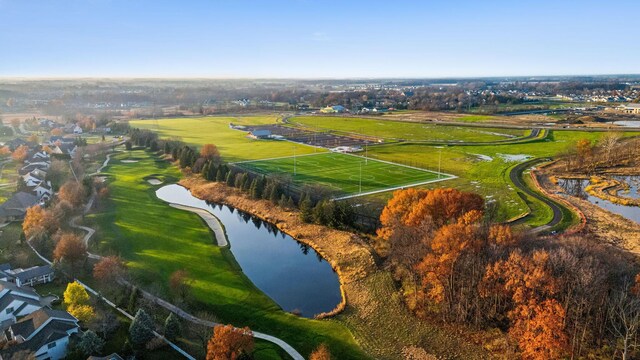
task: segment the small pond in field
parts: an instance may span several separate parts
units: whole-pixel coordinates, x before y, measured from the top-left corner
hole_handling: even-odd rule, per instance
[[[589,185],[589,180],[585,179],[558,179],[558,183],[567,194],[584,199],[600,207],[613,213],[615,213],[635,222],[640,223],[640,207],[636,206],[627,206],[613,203],[609,201],[598,198],[587,193],[584,188]],[[617,177],[617,179],[625,181],[630,185],[630,192],[620,192],[618,195],[628,197],[633,197],[638,195],[638,189],[637,182],[639,177]]]
[[[270,297],[285,311],[296,312],[305,317],[311,317],[322,312],[331,311],[341,300],[341,296],[338,277],[330,265],[314,250],[308,246],[298,242],[288,235],[280,231],[273,225],[251,215],[227,206],[207,202],[193,196],[186,188],[176,184],[163,186],[155,192],[158,198],[167,202],[204,209],[217,217],[224,226],[230,245],[230,249],[246,276],[262,291]]]

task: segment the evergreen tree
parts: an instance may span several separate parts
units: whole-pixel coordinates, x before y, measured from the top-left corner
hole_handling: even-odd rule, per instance
[[[241,189],[244,187],[244,183],[245,179],[243,175],[245,175],[245,173],[238,173],[235,175],[234,186],[237,188]]]
[[[306,193],[301,200],[300,203],[300,211],[301,220],[306,223],[310,223],[314,220],[313,211],[313,204],[310,198]]]
[[[181,325],[179,320],[177,316],[172,312],[168,316],[165,321],[164,328],[164,334],[167,339],[174,341],[177,337],[181,336]]]
[[[171,151],[172,158],[174,161],[178,160],[179,156],[179,151],[177,147],[173,147]]]
[[[133,313],[135,311],[139,294],[139,291],[137,287],[133,287],[133,288],[130,295],[127,308],[129,312],[129,313]]]
[[[171,147],[169,142],[168,141],[164,143],[164,153],[166,154],[170,154],[171,152]]]
[[[97,354],[101,352],[105,344],[105,340],[99,337],[95,332],[91,330],[86,330],[83,334],[78,344],[79,350],[86,356]]]
[[[233,186],[234,184],[235,179],[234,177],[234,173],[233,171],[229,171],[227,174],[226,179],[226,185],[229,186]]]
[[[283,208],[287,208],[287,196],[285,194],[281,194],[280,199],[278,201],[278,205]]]
[[[272,182],[271,187],[269,193],[269,199],[272,203],[276,204],[279,201],[281,192],[279,184]]]
[[[251,182],[249,189],[249,193],[251,197],[251,198],[256,199],[260,197],[258,193],[258,178],[254,178]]]
[[[248,173],[244,172],[242,176],[242,190],[247,191],[249,190],[250,184],[249,177]]]
[[[215,181],[217,176],[218,170],[218,166],[212,161],[210,161],[209,166],[207,179],[210,181]]]
[[[206,162],[202,168],[201,170],[201,174],[205,180],[208,180],[210,162]]]
[[[217,182],[221,182],[225,180],[227,175],[226,172],[226,165],[221,165],[223,166],[220,166],[217,172],[215,180]]]
[[[144,345],[151,340],[154,336],[153,332],[155,328],[153,320],[143,309],[139,309],[129,328],[129,336],[132,343],[137,346],[141,346]]]

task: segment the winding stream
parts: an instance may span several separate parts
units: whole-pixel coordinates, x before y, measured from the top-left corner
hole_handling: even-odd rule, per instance
[[[210,203],[195,197],[185,188],[176,184],[162,186],[156,192],[157,197],[167,202],[204,209],[218,218],[224,226],[230,245],[230,249],[246,276],[262,291],[270,297],[285,311],[295,312],[305,317],[312,317],[318,313],[331,311],[341,300],[340,287],[337,275],[326,261],[314,250],[280,231],[273,225],[251,215],[227,206]]]
[[[567,194],[584,199],[604,209],[622,216],[637,223],[640,223],[640,207],[634,206],[627,206],[614,203],[610,201],[601,199],[591,195],[584,191],[584,188],[589,185],[589,180],[585,179],[558,179],[558,183]],[[621,193],[622,196],[632,197],[637,196],[638,190],[637,186],[631,185],[630,191],[627,193]],[[629,182],[637,185],[637,179],[636,182]],[[633,179],[628,179],[626,180],[630,181]]]

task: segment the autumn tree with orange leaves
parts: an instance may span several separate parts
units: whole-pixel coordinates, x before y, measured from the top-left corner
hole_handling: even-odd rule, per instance
[[[428,246],[423,240],[429,238],[435,230],[446,224],[457,222],[459,218],[473,210],[481,214],[484,207],[484,199],[476,194],[464,192],[453,189],[416,190],[412,188],[410,189],[396,191],[383,210],[380,219],[381,225],[376,234],[386,243],[389,260],[407,266],[412,266],[423,257]]]
[[[21,145],[14,150],[11,156],[13,160],[18,162],[22,162],[28,158],[29,154],[29,149],[26,145]]]
[[[247,327],[241,329],[235,328],[231,325],[218,325],[214,327],[214,333],[208,343],[207,348],[206,360],[234,360],[239,358],[244,355],[248,355],[252,353],[254,346],[254,340],[252,331]]]
[[[82,238],[78,235],[71,233],[62,233],[60,236],[53,252],[54,261],[65,262],[71,265],[72,272],[74,271],[77,263],[81,262],[87,258],[87,249]]]
[[[117,280],[124,276],[125,270],[124,263],[120,257],[116,256],[108,256],[102,258],[99,262],[94,265],[93,272],[93,277],[104,284],[113,284],[117,282]]]
[[[212,144],[204,144],[200,151],[200,156],[207,159],[208,160],[214,160],[219,159],[220,155],[219,151],[216,145]]]
[[[44,235],[50,235],[58,229],[59,224],[52,212],[39,206],[33,206],[27,209],[22,226],[24,232],[27,239],[34,237],[40,237]]]
[[[82,205],[86,195],[86,191],[84,186],[79,182],[73,180],[69,180],[63,184],[60,188],[57,196],[59,200],[67,201],[76,207]]]
[[[543,250],[534,251],[531,256],[523,255],[520,250],[516,250],[510,254],[508,259],[498,261],[492,265],[488,266],[482,286],[482,295],[496,294],[508,299],[510,309],[507,313],[510,321],[509,335],[517,341],[523,359],[539,360],[560,358],[567,350],[569,346],[568,338],[564,329],[565,310],[553,296],[558,292],[560,286],[557,279],[552,275],[549,263],[549,253]]]

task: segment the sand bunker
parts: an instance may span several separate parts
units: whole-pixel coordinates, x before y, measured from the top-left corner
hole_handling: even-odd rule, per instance
[[[146,180],[148,181],[147,182],[152,185],[159,185],[163,183],[164,182],[156,178],[150,178]]]
[[[137,160],[121,160],[122,163],[136,163],[139,161]]]

